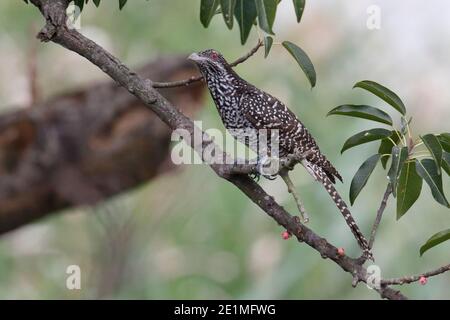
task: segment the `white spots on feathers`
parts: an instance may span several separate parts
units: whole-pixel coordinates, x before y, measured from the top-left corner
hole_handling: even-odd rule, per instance
[[[339,195],[333,185],[334,177],[341,178],[337,171],[320,151],[314,139],[298,118],[283,103],[264,91],[260,90],[239,77],[220,55],[219,61],[199,63],[199,67],[206,80],[210,92],[225,126],[231,133],[244,131],[250,129],[279,129],[280,158],[290,154],[310,152],[307,157],[307,170],[315,179],[323,184],[347,222],[351,230],[362,248],[367,248],[367,242],[356,225],[345,203]],[[253,148],[258,142],[258,135],[250,139],[244,139],[244,143]],[[236,136],[241,141],[242,137]]]

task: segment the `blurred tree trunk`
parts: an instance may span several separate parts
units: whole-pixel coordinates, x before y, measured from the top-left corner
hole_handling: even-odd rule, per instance
[[[93,204],[119,193],[130,189],[173,167],[170,160],[169,149],[171,132],[163,122],[130,93],[112,81],[91,85],[83,89],[56,97],[32,107],[0,115],[0,234],[11,230],[36,219],[56,211],[75,206]],[[145,78],[149,78],[160,81],[167,81],[190,77],[197,72],[183,57],[159,59],[141,68],[138,73]],[[162,94],[174,104],[180,106],[186,114],[190,115],[201,106],[203,94],[203,85],[199,83],[192,86],[161,90]]]

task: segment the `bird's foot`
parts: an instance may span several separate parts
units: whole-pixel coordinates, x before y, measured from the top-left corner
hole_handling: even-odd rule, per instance
[[[272,180],[276,179],[279,171],[280,163],[279,159],[277,158],[265,156],[263,157],[258,159],[257,164],[257,170],[260,175],[267,179]]]
[[[263,177],[269,180],[275,180],[277,177],[276,173],[275,175],[263,175]]]
[[[309,216],[303,204],[295,190],[289,190],[288,188],[288,192],[292,194],[295,201],[298,209],[300,213],[300,218],[302,223],[306,223],[305,224],[309,222]]]
[[[250,173],[249,176],[252,179],[257,182],[259,182],[261,174],[260,176],[260,173],[256,172],[252,172],[254,173]]]

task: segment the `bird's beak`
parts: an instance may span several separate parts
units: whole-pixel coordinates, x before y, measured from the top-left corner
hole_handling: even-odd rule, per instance
[[[193,53],[186,59],[196,62],[198,62],[205,59],[199,55],[198,54],[194,52],[195,53]]]

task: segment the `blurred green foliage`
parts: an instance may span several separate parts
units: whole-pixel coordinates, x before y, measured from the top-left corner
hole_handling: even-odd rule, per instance
[[[281,240],[282,229],[231,185],[219,179],[206,166],[196,165],[181,168],[94,208],[81,208],[54,215],[0,238],[0,298],[67,298],[181,298],[188,299],[233,298],[296,299],[307,298],[344,299],[371,299],[379,296],[362,285],[352,289],[350,276],[303,244]],[[279,97],[299,116],[318,141],[321,148],[343,175],[345,183],[337,186],[340,194],[347,194],[350,180],[361,162],[373,153],[371,144],[339,155],[339,149],[346,137],[364,129],[363,124],[350,118],[325,118],[326,113],[334,106],[359,99],[362,104],[374,105],[376,100],[349,89],[354,82],[364,78],[380,80],[415,103],[417,87],[409,81],[414,68],[400,66],[387,34],[393,29],[372,33],[364,26],[345,22],[345,10],[358,10],[364,21],[366,4],[354,1],[346,6],[331,1],[313,5],[297,25],[294,11],[280,8],[277,15],[282,15],[273,28],[276,33],[301,45],[314,61],[318,77],[317,87],[312,91],[298,68],[294,68],[287,52],[274,44],[268,59],[264,60],[263,51],[236,69],[243,77]],[[199,1],[190,7],[184,0],[129,1],[121,12],[117,6],[84,7],[81,31],[100,43],[129,65],[137,65],[159,55],[180,53],[185,54],[211,47],[220,51],[230,60],[241,55],[257,41],[257,33],[251,34],[246,46],[241,46],[238,28],[229,31],[221,19],[213,19],[208,29],[204,29],[199,20]],[[419,273],[448,262],[449,242],[436,247],[421,258],[416,250],[430,235],[449,223],[448,213],[425,193],[406,216],[396,222],[394,202],[389,203],[375,243],[374,253],[385,277]],[[25,101],[23,81],[26,71],[23,64],[36,30],[29,30],[42,25],[42,18],[35,8],[20,1],[1,1],[0,6],[0,52],[13,68],[4,68],[0,77],[0,106],[5,109]],[[83,59],[53,44],[39,44],[39,81],[45,97],[106,77]],[[359,253],[357,245],[343,220],[322,188],[299,167],[292,176],[311,216],[310,227],[353,256]],[[387,181],[379,166],[351,210],[363,231],[368,234]],[[422,106],[411,102],[411,114],[416,120],[418,131],[442,131],[448,128],[450,112],[435,102],[425,106],[434,117],[418,116]],[[401,287],[404,293],[415,298],[449,298],[450,277],[446,274],[429,280],[427,287],[417,284]],[[297,211],[282,182],[278,180],[261,182],[264,188],[293,213]],[[79,264],[82,274],[82,289],[70,291],[65,286],[67,265]],[[198,117],[205,126],[223,128],[209,96],[204,109]],[[434,44],[445,57],[446,47],[439,47],[442,38],[435,38]],[[429,90],[437,88],[430,81]],[[433,72],[422,76],[432,78]],[[395,74],[389,72],[396,66]]]

